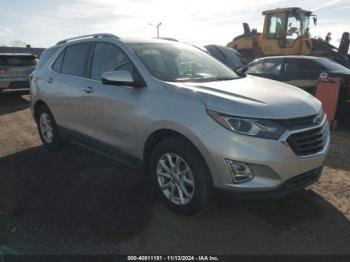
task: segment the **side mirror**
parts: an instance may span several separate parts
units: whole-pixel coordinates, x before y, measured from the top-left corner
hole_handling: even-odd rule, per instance
[[[110,71],[112,72],[108,72],[102,73],[101,78],[102,82],[105,84],[124,85],[131,86],[134,84],[134,80],[133,77],[130,72],[126,71]]]
[[[326,72],[321,72],[319,76],[319,79],[326,79],[328,77],[328,73]]]
[[[317,17],[315,15],[313,18],[314,25],[316,26],[317,24]]]

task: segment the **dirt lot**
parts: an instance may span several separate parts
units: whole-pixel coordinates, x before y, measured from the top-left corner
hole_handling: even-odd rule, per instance
[[[211,209],[201,216],[186,218],[174,215],[155,200],[148,180],[136,171],[111,160],[72,145],[67,146],[61,153],[48,152],[41,144],[28,107],[28,96],[10,95],[0,95],[0,251],[22,254],[152,254],[157,253],[186,254],[190,253],[229,254],[350,254],[350,133],[342,131],[334,132],[330,152],[323,175],[320,181],[307,190],[293,194],[285,198],[270,200],[246,200],[234,199],[221,196],[216,198]]]

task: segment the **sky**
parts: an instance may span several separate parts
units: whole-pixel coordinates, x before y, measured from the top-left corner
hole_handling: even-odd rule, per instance
[[[1,11],[0,22],[0,45],[7,45],[16,40],[20,40],[35,47],[48,47],[63,39],[75,36],[100,32],[116,34],[121,37],[156,37],[156,28],[148,23],[156,24],[161,22],[160,37],[170,37],[198,45],[215,44],[225,45],[238,35],[243,33],[242,22],[248,22],[252,28],[262,31],[263,23],[262,11],[282,7],[300,7],[304,9],[313,11],[318,17],[317,26],[310,26],[311,35],[324,37],[328,32],[332,32],[332,44],[338,46],[341,35],[344,31],[350,31],[350,0],[267,0],[263,1],[253,0],[205,0],[86,0],[1,0],[0,7]]]

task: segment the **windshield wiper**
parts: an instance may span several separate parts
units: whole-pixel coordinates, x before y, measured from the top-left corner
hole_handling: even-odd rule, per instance
[[[210,81],[222,81],[233,80],[237,78],[235,77],[217,77],[215,78],[214,78]]]
[[[176,79],[171,82],[204,82],[208,80],[201,78],[192,79],[194,78],[191,78],[187,79]]]
[[[175,82],[207,82],[222,81],[233,80],[237,78],[235,77],[209,77],[205,78],[182,78],[172,80]]]

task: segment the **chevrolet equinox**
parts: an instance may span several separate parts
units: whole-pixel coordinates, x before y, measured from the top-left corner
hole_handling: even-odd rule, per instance
[[[48,149],[59,150],[67,139],[135,166],[141,164],[152,181],[161,200],[174,212],[188,215],[197,213],[208,206],[215,188],[241,193],[280,191],[286,192],[308,186],[319,178],[330,141],[330,134],[326,116],[319,101],[301,89],[282,83],[253,76],[238,75],[227,67],[204,52],[192,46],[178,42],[158,39],[123,39],[110,34],[95,34],[62,40],[43,53],[31,80],[31,108],[42,141]]]

